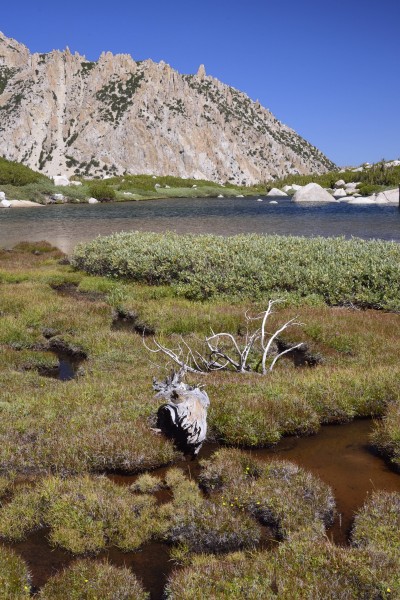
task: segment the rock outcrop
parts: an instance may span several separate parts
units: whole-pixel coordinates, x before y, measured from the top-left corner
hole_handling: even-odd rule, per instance
[[[129,55],[104,52],[95,63],[76,53],[55,50],[46,54],[31,54],[25,46],[0,34],[0,120],[1,152],[8,159],[21,162],[50,176],[64,174],[67,178],[73,175],[105,176],[128,173],[167,174],[243,184],[249,184],[291,174],[322,173],[335,167],[332,162],[294,131],[277,120],[272,113],[243,93],[207,75],[203,64],[195,75],[182,75],[165,63],[148,60],[137,62]]]
[[[292,198],[292,201],[297,202],[332,202],[336,201],[334,197],[318,184],[314,183],[310,183],[298,190],[296,192]]]

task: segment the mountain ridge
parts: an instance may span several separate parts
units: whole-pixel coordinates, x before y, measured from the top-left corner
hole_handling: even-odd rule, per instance
[[[0,130],[2,154],[8,159],[19,161],[50,176],[64,173],[68,175],[105,176],[128,173],[171,175],[248,185],[293,173],[324,173],[335,165],[317,149],[280,121],[268,110],[242,92],[207,75],[203,64],[195,75],[183,75],[164,62],[136,61],[128,54],[102,53],[97,61],[90,61],[76,51],[73,55],[69,49],[31,54],[26,46],[0,33]]]

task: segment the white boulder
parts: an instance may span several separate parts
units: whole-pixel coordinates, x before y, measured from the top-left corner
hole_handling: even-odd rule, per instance
[[[286,194],[287,192],[293,190],[291,189],[295,189],[290,185],[285,185],[282,189]]]
[[[339,199],[347,196],[346,190],[343,188],[338,188],[332,194],[334,198]]]
[[[314,183],[309,183],[301,189],[297,190],[292,199],[293,202],[332,202],[336,200],[328,192],[318,184]]]
[[[345,181],[341,179],[334,183],[336,189],[337,188],[341,188],[345,186]]]
[[[95,204],[100,202],[95,198],[92,197],[88,199],[88,203],[91,204]]]
[[[44,205],[34,202],[27,200],[11,200],[10,203],[11,207],[14,208],[36,207],[40,207]]]
[[[53,194],[52,197],[53,200],[59,202],[64,202],[65,200],[65,198],[63,194],[57,193],[55,194]]]
[[[343,186],[339,186],[342,187],[343,187],[347,190],[356,189],[358,187],[359,183],[353,182],[349,182],[351,183],[347,183]]]
[[[69,186],[70,184],[70,182],[66,176],[53,176],[53,181],[55,186]]]
[[[268,203],[270,204],[278,204],[278,202],[273,200]]]
[[[162,186],[160,184],[156,183],[155,186],[155,188],[159,188]]]
[[[296,184],[292,184],[291,188],[296,191],[297,191],[303,188],[303,186]]]
[[[242,194],[235,196],[238,198],[242,198],[245,196]]]
[[[272,188],[267,194],[267,196],[274,196],[274,197],[278,196],[282,196],[287,197],[287,194],[283,191],[280,190],[276,188]]]
[[[70,184],[68,185],[77,186],[82,186],[82,182],[78,181],[70,181]]]
[[[0,200],[0,207],[5,208],[10,208],[11,206],[11,201],[10,203],[6,198]]]
[[[6,198],[6,197],[5,193],[1,191],[0,194],[0,201],[3,200],[7,199]]]
[[[379,203],[399,204],[400,207],[399,193],[400,195],[399,188],[394,189],[381,192],[376,195],[376,202]]]
[[[219,193],[218,198],[223,198],[224,197],[221,193],[220,195]]]

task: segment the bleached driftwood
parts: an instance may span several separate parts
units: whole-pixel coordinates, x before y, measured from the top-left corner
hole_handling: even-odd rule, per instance
[[[261,373],[265,375],[268,371],[272,371],[276,363],[282,356],[305,345],[302,342],[275,354],[271,363],[267,366],[267,360],[271,357],[279,335],[289,327],[302,324],[293,318],[286,322],[273,333],[267,332],[267,322],[272,312],[273,305],[280,300],[270,300],[266,311],[254,317],[245,312],[246,326],[246,331],[243,339],[228,332],[215,333],[205,338],[203,342],[205,349],[201,352],[190,347],[181,335],[177,350],[169,348],[153,338],[155,348],[150,348],[143,339],[146,348],[153,353],[162,353],[168,357],[181,368],[190,373],[203,374],[209,372],[223,370],[232,370],[240,373],[257,372],[261,367]],[[250,357],[254,360],[254,353],[259,359],[256,363],[256,368],[252,368],[249,364]],[[255,322],[259,322],[259,326],[252,332],[250,325]]]
[[[188,454],[197,455],[206,437],[207,429],[207,413],[210,402],[207,393],[197,386],[192,386],[182,382],[182,378],[185,374],[185,368],[173,373],[162,382],[153,380],[153,387],[157,393],[155,398],[162,398],[168,401],[157,410],[157,427],[168,437],[174,440],[178,448]]]

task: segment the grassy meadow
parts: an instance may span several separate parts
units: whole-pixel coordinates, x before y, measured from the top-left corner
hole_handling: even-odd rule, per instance
[[[171,176],[141,175],[131,175],[117,176],[102,180],[75,176],[70,179],[79,185],[61,186],[55,186],[51,179],[39,172],[33,170],[20,163],[13,162],[0,157],[0,190],[6,194],[7,199],[28,200],[44,204],[48,203],[54,194],[61,194],[70,202],[74,203],[87,202],[89,198],[93,197],[100,201],[116,201],[145,200],[161,198],[180,198],[214,197],[220,195],[228,197],[243,195],[255,195],[265,193],[266,189],[264,184],[249,186],[237,186],[228,182],[221,184],[206,180],[183,178]]]
[[[28,565],[8,546],[45,527],[49,545],[66,550],[77,559],[66,569],[52,576],[35,596],[39,599],[98,598],[147,599],[147,591],[131,571],[94,558],[110,546],[131,553],[154,541],[167,544],[176,566],[166,585],[167,598],[192,599],[203,597],[220,599],[297,598],[400,598],[400,558],[397,534],[400,516],[400,495],[380,492],[368,499],[355,518],[349,547],[338,547],[327,540],[326,531],[335,513],[334,492],[318,478],[289,462],[261,463],[242,449],[275,445],[285,435],[315,434],[323,423],[343,423],[358,417],[376,417],[371,441],[392,467],[400,469],[400,392],[398,278],[398,252],[395,245],[354,241],[354,246],[334,246],[333,257],[350,255],[359,268],[358,296],[325,296],[335,261],[326,262],[329,243],[316,245],[321,265],[316,276],[287,291],[262,285],[254,294],[243,284],[244,294],[232,294],[229,286],[220,293],[189,293],[179,280],[183,263],[164,260],[168,244],[155,253],[154,239],[147,238],[149,253],[141,236],[142,265],[154,278],[132,275],[139,262],[126,263],[131,271],[121,273],[121,260],[112,271],[109,247],[100,254],[100,243],[79,248],[71,265],[61,252],[45,243],[20,244],[12,250],[0,250],[0,589],[8,591],[0,599],[28,598],[32,590]],[[160,401],[153,398],[152,377],[163,378],[172,366],[161,355],[148,352],[139,333],[118,321],[117,315],[134,313],[138,322],[169,348],[177,347],[182,337],[190,345],[213,330],[242,335],[245,310],[254,315],[265,309],[269,299],[283,297],[268,325],[271,331],[294,316],[304,324],[285,331],[285,342],[306,342],[311,353],[322,358],[318,366],[297,368],[290,358],[281,359],[270,374],[222,372],[187,377],[189,382],[204,384],[210,397],[209,439],[220,444],[219,450],[201,463],[199,484],[179,469],[180,455],[171,442],[151,430]],[[54,348],[81,359],[75,380],[65,381],[43,375],[58,366]],[[194,263],[192,289],[201,290],[201,275],[211,269],[209,261],[200,268]],[[112,474],[140,474],[132,484],[122,487],[106,476]],[[272,551],[264,546],[267,528],[275,541]],[[190,263],[189,241],[183,252]],[[146,337],[146,345],[153,347],[152,336]],[[237,270],[231,274],[234,287]]]

